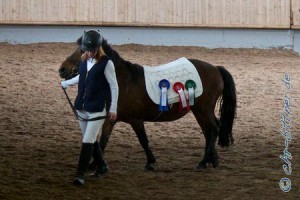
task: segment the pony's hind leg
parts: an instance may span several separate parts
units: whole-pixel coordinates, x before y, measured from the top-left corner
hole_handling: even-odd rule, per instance
[[[139,140],[139,141],[143,148],[146,154],[147,158],[147,162],[144,169],[152,171],[154,170],[154,165],[156,161],[156,160],[149,146],[148,138],[147,137],[144,126],[144,122],[139,120],[133,120],[135,121],[131,121],[130,124],[135,132]]]
[[[215,116],[213,112],[210,112],[206,110],[200,113],[196,113],[194,110],[193,112],[199,125],[200,125],[204,134],[206,142],[205,143],[205,150],[203,159],[197,164],[196,169],[197,170],[201,170],[206,168],[207,164],[211,164],[214,168],[218,166],[219,162],[219,160],[217,152],[215,148],[216,140],[218,136],[219,130],[219,122],[217,118]]]

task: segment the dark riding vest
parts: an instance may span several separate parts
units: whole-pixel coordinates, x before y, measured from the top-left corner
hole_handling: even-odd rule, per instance
[[[92,67],[88,73],[87,68],[87,62],[80,62],[79,69],[79,74],[78,93],[74,105],[75,109],[78,110],[84,109],[88,112],[102,112],[105,106],[105,102],[108,98],[107,95],[110,94],[110,88],[104,73],[105,68],[108,61],[108,57],[102,56],[99,62]]]

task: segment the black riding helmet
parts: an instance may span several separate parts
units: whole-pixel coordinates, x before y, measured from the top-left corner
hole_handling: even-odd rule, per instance
[[[81,48],[84,51],[95,51],[99,49],[99,48],[102,44],[102,37],[98,31],[94,30],[89,30],[88,32],[84,31],[84,33],[82,37]]]

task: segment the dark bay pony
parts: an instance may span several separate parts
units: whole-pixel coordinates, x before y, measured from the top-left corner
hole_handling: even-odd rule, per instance
[[[213,167],[217,167],[219,163],[218,155],[215,146],[217,138],[219,136],[218,144],[223,147],[228,146],[233,143],[232,130],[236,109],[236,92],[234,80],[231,75],[224,67],[218,66],[214,66],[208,63],[194,59],[189,59],[196,68],[200,75],[203,87],[203,91],[202,95],[196,98],[193,106],[191,106],[191,110],[194,115],[204,134],[206,141],[204,156],[202,160],[196,165],[196,169],[199,170],[206,168],[207,164],[212,164]],[[176,120],[186,115],[188,111],[179,112],[179,103],[175,103],[171,106],[169,111],[161,113],[156,105],[150,98],[147,93],[145,83],[144,68],[140,65],[124,60],[104,39],[102,47],[105,53],[113,62],[115,66],[116,74],[119,87],[118,112],[118,117],[117,121],[121,121],[130,124],[137,136],[147,156],[147,161],[145,168],[149,170],[154,170],[154,164],[156,160],[148,144],[148,140],[144,126],[144,121],[149,121],[164,122]],[[78,65],[82,52],[78,49],[60,65],[59,71],[61,78],[69,79],[77,75]],[[101,147],[104,151],[114,126],[117,122],[111,122],[110,120],[106,120],[103,126],[102,134],[100,140]],[[220,100],[220,120],[215,115],[215,108],[219,98]],[[76,43],[81,44],[81,37]]]

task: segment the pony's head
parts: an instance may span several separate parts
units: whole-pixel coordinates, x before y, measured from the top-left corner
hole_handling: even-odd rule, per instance
[[[59,69],[59,73],[60,77],[66,79],[66,80],[70,79],[74,77],[78,74],[79,63],[81,59],[81,57],[83,53],[80,48],[77,48],[73,54],[66,58],[66,59],[61,65]]]
[[[78,46],[79,46],[72,55],[66,58],[66,59],[61,65],[59,69],[59,73],[61,78],[63,78],[67,80],[72,78],[76,76],[78,73],[79,63],[84,52],[82,51],[80,47],[81,47],[83,37],[80,37],[77,41]],[[118,64],[123,61],[123,60],[116,51],[114,51],[108,43],[106,39],[103,38],[102,44],[100,47],[102,53],[109,57],[114,63],[115,65]]]

